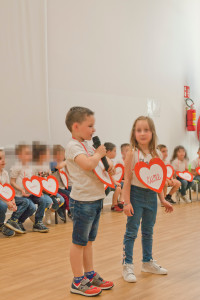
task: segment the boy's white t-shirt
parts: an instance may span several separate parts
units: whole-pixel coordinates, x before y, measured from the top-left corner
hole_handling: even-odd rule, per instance
[[[0,174],[0,184],[4,185],[5,184],[7,183],[8,185],[10,183],[9,176],[7,171],[3,169],[1,173]]]
[[[66,155],[67,167],[71,178],[73,183],[72,186],[72,190],[70,194],[71,198],[78,201],[94,201],[99,200],[105,198],[105,194],[104,185],[98,178],[93,171],[87,171],[82,169],[75,161],[75,159],[78,155],[83,154],[92,156],[94,153],[93,149],[90,147],[86,141],[82,142],[82,145],[79,141],[73,139],[67,144],[66,151]],[[83,143],[87,150],[87,151],[83,148]]]
[[[173,167],[175,171],[184,172],[187,168],[188,170],[188,161],[185,159],[182,161],[177,158],[171,162],[171,164]]]
[[[196,159],[192,161],[191,165],[191,169],[195,169],[199,167],[200,167],[200,158],[199,157],[197,158]]]
[[[16,183],[20,188],[24,189],[23,183],[22,182],[24,177],[31,178],[33,174],[32,171],[32,167],[29,165],[24,166],[19,162],[13,166],[11,167],[10,172],[10,178],[14,178],[16,179]],[[22,192],[18,190],[13,187],[15,190],[15,196],[20,197],[22,197]]]

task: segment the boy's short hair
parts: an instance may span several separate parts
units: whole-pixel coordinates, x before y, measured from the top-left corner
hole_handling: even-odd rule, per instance
[[[130,147],[130,144],[128,143],[123,143],[123,145],[122,143],[120,147],[121,149],[122,152],[122,149],[126,147]]]
[[[53,155],[55,155],[59,152],[65,152],[65,150],[63,146],[59,145],[53,145]]]
[[[30,147],[30,145],[24,144],[18,144],[20,145],[16,145],[15,150],[15,154],[18,155],[21,153],[24,148]]]
[[[163,148],[167,148],[167,146],[163,144],[159,144],[157,147],[157,148],[160,152]]]
[[[94,115],[94,112],[87,108],[83,107],[78,107],[79,106],[75,107],[71,107],[66,116],[65,123],[70,132],[72,132],[72,125],[77,122],[78,123],[80,123],[84,121],[87,116]]]
[[[106,151],[112,151],[115,147],[116,149],[116,145],[112,143],[108,142],[107,142],[105,143],[104,144],[104,145],[106,149]]]

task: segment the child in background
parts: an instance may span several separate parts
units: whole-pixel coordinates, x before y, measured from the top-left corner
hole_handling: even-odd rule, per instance
[[[143,256],[142,271],[162,275],[167,274],[167,270],[158,265],[152,256],[153,230],[155,224],[157,212],[157,193],[143,185],[138,179],[134,170],[135,164],[140,161],[143,161],[148,164],[153,157],[160,157],[156,150],[156,142],[157,138],[154,124],[152,118],[140,116],[142,117],[137,118],[133,125],[131,135],[131,141],[132,149],[127,154],[125,165],[125,180],[123,189],[124,207],[124,211],[128,218],[127,217],[126,231],[124,237],[123,260],[123,270],[122,274],[125,281],[130,282],[136,282],[136,278],[133,267],[133,249],[135,240],[137,236],[138,230],[141,222]],[[163,191],[158,195],[161,202],[166,209],[166,212],[174,211],[172,205],[164,199]]]
[[[7,209],[11,210],[12,211],[16,211],[17,209],[14,198],[12,201],[7,201],[0,197],[0,232],[4,233],[2,234],[8,237],[11,237],[15,235],[15,231],[12,230],[6,227],[4,224]],[[5,163],[5,153],[1,148],[0,150],[0,184],[2,185],[6,184],[10,184],[9,176],[7,171],[5,169],[4,171]]]
[[[187,171],[188,171],[188,158],[187,153],[184,147],[182,146],[178,146],[176,147],[175,147],[171,161],[171,163],[176,173],[178,171],[182,172]],[[186,203],[190,203],[191,201],[186,194],[186,192],[191,186],[192,188],[194,181],[190,182],[181,178],[180,177],[175,175],[175,176],[181,183],[180,193],[179,191],[177,194],[177,199],[179,199],[181,197]]]
[[[11,168],[10,172],[11,184],[15,190],[15,200],[17,207],[17,211],[13,212],[11,217],[5,224],[5,226],[18,233],[24,234],[26,231],[23,225],[26,219],[33,215],[36,209],[35,205],[34,205],[29,197],[30,195],[25,189],[23,185],[23,177],[31,178],[32,174],[32,168],[30,164],[32,159],[32,155],[30,146],[23,144],[17,146],[15,152],[18,158],[18,162],[13,166]]]
[[[59,183],[59,187],[58,192],[65,200],[64,210],[65,209],[67,209],[68,213],[68,216],[71,217],[71,215],[69,207],[69,197],[71,190],[72,186],[72,182],[68,171],[67,168],[67,166],[65,158],[65,149],[60,145],[54,145],[53,148],[53,157],[54,161],[50,163],[52,174],[52,175],[56,177]],[[68,179],[68,189],[65,187],[63,183],[60,175],[59,170],[63,170],[67,175]],[[62,211],[62,207],[58,209]]]
[[[200,175],[196,172],[196,168],[200,167],[200,147],[197,152],[198,156],[195,160],[192,161],[191,166],[191,173],[195,176],[194,179],[195,180],[196,180],[200,181]]]
[[[113,181],[115,185],[115,189],[108,187],[105,192],[107,196],[108,195],[110,191],[114,191],[113,198],[112,196],[112,201],[111,210],[117,212],[121,212],[123,211],[123,207],[120,207],[119,202],[118,204],[118,199],[121,193],[121,183],[115,181],[113,177]],[[107,141],[104,145],[106,149],[106,155],[109,159],[113,160],[116,156],[116,145],[112,143],[108,142]]]
[[[102,202],[105,196],[104,185],[94,173],[93,170],[95,169],[102,157],[106,156],[106,150],[103,144],[94,151],[93,148],[88,145],[87,140],[91,140],[92,136],[95,131],[94,126],[95,121],[93,112],[87,108],[81,107],[72,107],[67,113],[65,122],[67,127],[72,134],[72,138],[67,145],[66,152],[67,167],[73,183],[70,195],[70,210],[72,215],[73,223],[72,245],[70,251],[70,260],[72,269],[74,276],[71,288],[71,293],[87,296],[95,296],[100,294],[102,289],[109,289],[113,287],[113,283],[102,279],[94,270],[93,261],[93,249],[92,245],[95,240],[97,234],[102,205]],[[113,175],[113,169],[109,168],[109,173]]]
[[[50,167],[49,165],[50,157],[50,153],[48,148],[47,145],[42,145],[37,142],[33,142],[33,174],[37,176],[47,178],[51,173]],[[43,210],[42,212],[43,214],[42,219],[44,215],[44,211],[46,210],[45,215],[47,215],[47,224],[51,223],[50,209],[48,209],[52,203],[51,209],[52,207],[52,210],[57,211],[59,216],[62,221],[65,221],[65,218],[63,212],[62,212],[58,209],[64,204],[64,200],[62,196],[57,193],[54,197],[46,192],[43,192],[43,198],[46,200],[47,204],[46,206],[43,206]],[[38,197],[33,196],[32,200],[37,202],[38,198]],[[40,223],[41,227],[45,225]]]
[[[165,185],[163,189],[165,200],[172,204],[176,204],[176,202],[172,199],[172,195],[179,190],[180,186],[181,186],[181,182],[179,180],[172,178],[171,179],[167,179]],[[168,163],[170,166],[170,162],[167,160],[168,154],[168,150],[166,146],[162,144],[161,144],[157,146],[157,149],[161,152],[163,160],[166,166]],[[167,189],[168,187],[172,187],[168,194],[167,193]]]
[[[126,158],[127,153],[130,151],[131,147],[129,143],[123,143],[125,144],[121,144],[120,149],[121,147],[121,152],[122,158],[121,162],[124,166],[124,162]]]

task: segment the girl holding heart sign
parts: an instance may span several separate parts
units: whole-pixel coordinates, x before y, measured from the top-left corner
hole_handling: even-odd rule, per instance
[[[191,166],[191,173],[195,176],[194,179],[194,180],[198,180],[200,183],[200,147],[197,152],[198,156],[195,160],[192,161]]]
[[[124,238],[123,261],[123,270],[122,274],[125,281],[130,282],[136,282],[133,266],[133,249],[135,240],[137,235],[141,220],[142,220],[142,228],[141,226],[142,236],[143,260],[142,271],[157,274],[167,274],[167,270],[161,267],[153,260],[152,253],[153,231],[156,219],[157,209],[157,193],[162,204],[165,208],[167,213],[173,211],[172,205],[164,199],[163,191],[162,190],[166,180],[166,168],[156,149],[156,142],[157,138],[154,124],[152,118],[140,116],[134,123],[131,133],[131,144],[132,148],[127,154],[125,162],[125,180],[122,194],[124,199],[124,213],[128,216],[127,221],[126,230]]]
[[[176,173],[175,175],[177,179],[178,180],[182,183],[181,184],[180,192],[178,192],[177,199],[180,199],[180,196],[184,202],[188,203],[192,202],[191,201],[186,194],[186,192],[189,188],[193,186],[194,182],[193,181],[193,176],[188,170],[188,158],[187,153],[184,147],[182,146],[179,146],[175,147],[171,161],[171,163]]]
[[[13,191],[12,187],[10,186],[10,182],[8,172],[4,169],[5,165],[5,155],[4,151],[0,149],[0,232],[2,232],[4,236],[11,237],[15,235],[15,231],[12,230],[8,228],[4,225],[4,223],[6,216],[7,209],[12,210],[10,211],[15,211],[18,209],[17,208],[14,197],[15,193]]]

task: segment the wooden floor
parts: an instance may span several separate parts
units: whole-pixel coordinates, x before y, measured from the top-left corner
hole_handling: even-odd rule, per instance
[[[114,281],[115,287],[110,291],[105,291],[97,298],[106,300],[111,299],[174,300],[196,300],[200,299],[200,202],[194,202],[190,204],[182,204],[174,206],[174,214],[166,215],[163,208],[159,207],[154,236],[154,258],[170,272],[167,276],[163,276],[141,273],[141,236],[139,232],[134,251],[135,263],[135,271],[137,278],[137,283],[125,283],[121,276],[122,241],[125,230],[126,218],[123,213],[114,213],[110,211],[110,206],[105,206],[102,213],[98,237],[94,249],[95,269],[106,279]],[[31,232],[32,223],[28,220],[25,225],[29,232],[25,235],[19,235],[9,239],[0,234],[0,300],[60,300],[83,299],[82,296],[73,295],[69,292],[72,276],[69,261],[69,247],[71,242],[72,222],[70,221],[66,224],[51,225],[50,233],[44,234]]]

